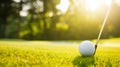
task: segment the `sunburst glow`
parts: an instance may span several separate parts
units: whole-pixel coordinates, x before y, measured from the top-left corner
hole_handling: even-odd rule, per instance
[[[85,8],[90,11],[96,11],[100,5],[101,4],[100,0],[87,0],[83,1],[85,2]]]
[[[93,12],[97,10],[99,8],[104,4],[108,6],[110,6],[112,1],[113,0],[84,0],[85,6],[85,7],[88,11],[92,11]]]
[[[105,0],[106,5],[109,6],[111,5],[112,1],[113,0]]]

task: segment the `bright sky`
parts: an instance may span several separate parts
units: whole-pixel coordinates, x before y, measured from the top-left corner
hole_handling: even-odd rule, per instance
[[[56,8],[60,10],[64,13],[66,12],[69,6],[70,5],[69,0],[61,0],[59,5],[56,6]]]
[[[20,2],[20,0],[14,0],[12,1],[19,2]]]
[[[120,5],[120,0],[116,0],[115,2],[119,7]]]
[[[23,17],[28,15],[28,12],[23,10],[21,11],[20,12],[20,16],[24,16]]]

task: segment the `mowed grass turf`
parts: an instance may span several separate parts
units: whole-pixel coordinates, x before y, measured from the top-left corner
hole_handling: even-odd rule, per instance
[[[119,67],[120,65],[120,38],[114,38],[112,39],[107,39],[101,40],[99,45],[97,51],[96,55],[93,57],[81,57],[81,56],[78,50],[79,42],[64,42],[46,41],[17,41],[1,40],[0,43],[0,67],[33,67]],[[95,40],[92,41],[95,42]]]

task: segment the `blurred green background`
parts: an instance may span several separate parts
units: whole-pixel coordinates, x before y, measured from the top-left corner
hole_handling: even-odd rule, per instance
[[[104,17],[109,6],[107,4],[110,2],[106,0],[101,0],[101,2],[95,1],[94,0],[87,4],[88,1],[86,0],[0,0],[0,38],[3,39],[3,38],[8,39],[16,39],[35,40],[75,40],[92,39],[96,39],[97,37],[103,21]],[[107,23],[105,27],[101,38],[105,38],[120,37],[120,14],[119,15],[120,9],[120,1],[118,0],[114,0],[112,3],[112,7],[108,18],[107,21]]]

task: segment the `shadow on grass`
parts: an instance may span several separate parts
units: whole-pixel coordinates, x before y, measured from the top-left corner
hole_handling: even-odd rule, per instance
[[[85,57],[79,56],[75,58],[72,62],[75,67],[77,66],[78,67],[87,67],[94,66],[95,62],[95,61],[94,57]]]

